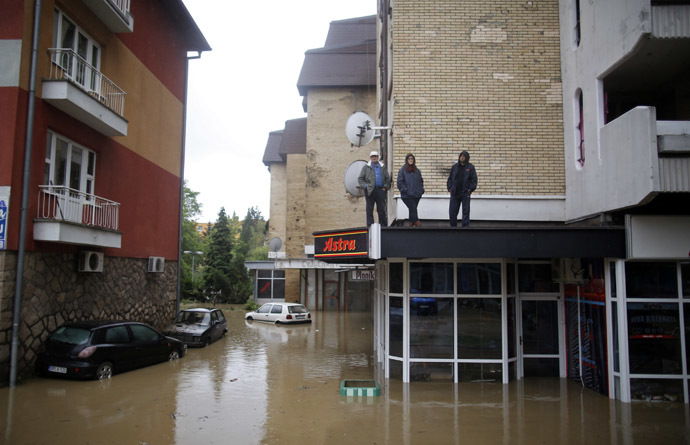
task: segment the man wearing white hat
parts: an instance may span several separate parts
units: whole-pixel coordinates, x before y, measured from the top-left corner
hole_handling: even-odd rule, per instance
[[[387,226],[387,190],[392,186],[392,179],[383,162],[379,162],[379,153],[373,150],[370,154],[370,160],[362,169],[358,178],[359,187],[363,189],[365,193],[366,203],[366,213],[367,227],[374,223],[373,213],[374,203],[376,205],[379,223],[383,226]]]

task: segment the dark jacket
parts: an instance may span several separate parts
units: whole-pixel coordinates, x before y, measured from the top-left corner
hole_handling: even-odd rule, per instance
[[[365,190],[367,196],[370,196],[373,192],[375,185],[375,173],[370,160],[362,169],[358,178],[359,187]],[[387,190],[391,188],[392,180],[383,162],[378,162],[380,163],[383,182],[383,187]]]
[[[469,161],[469,154],[466,150],[461,153],[466,155],[467,163],[463,166],[456,162],[453,166],[447,181],[447,188],[451,195],[465,196],[471,194],[477,188],[477,176],[475,168]],[[463,189],[461,193],[457,193],[456,175],[461,167],[463,170],[464,178]]]
[[[412,172],[408,172],[406,168],[407,164],[401,167],[397,176],[397,187],[401,193],[401,198],[419,198],[425,193],[421,171],[417,168]]]

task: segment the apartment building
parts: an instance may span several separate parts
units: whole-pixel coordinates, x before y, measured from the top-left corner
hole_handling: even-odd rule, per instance
[[[344,178],[349,167],[358,168],[367,157],[371,148],[353,146],[345,136],[344,123],[352,113],[359,111],[376,112],[376,18],[372,16],[331,22],[324,47],[307,50],[297,83],[306,117],[286,121],[284,128],[269,134],[263,159],[271,174],[269,239],[280,240],[272,254],[275,259],[268,263],[249,263],[248,267],[255,270],[255,300],[263,303],[271,299],[305,302],[311,310],[369,310],[373,282],[371,273],[361,274],[361,268],[369,269],[370,265],[331,264],[315,260],[313,232],[325,228],[366,227],[364,197],[356,190],[347,191]]]
[[[21,375],[31,372],[37,350],[50,332],[64,321],[99,318],[136,319],[162,328],[176,311],[178,244],[184,149],[183,144],[188,52],[200,53],[211,49],[181,1],[99,0],[82,2],[53,0],[39,1],[4,2],[0,25],[0,96],[1,100],[0,167],[0,375],[4,382],[9,370],[11,341],[16,340],[16,363]],[[20,294],[16,286],[18,273],[22,277]],[[18,315],[19,324],[13,329],[13,316]]]

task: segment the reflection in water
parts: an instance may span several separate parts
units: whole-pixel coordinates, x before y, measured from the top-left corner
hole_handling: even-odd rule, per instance
[[[82,382],[34,378],[12,390],[0,388],[0,425],[5,443],[19,444],[34,443],[69,444],[92,443],[200,444],[204,443],[263,444],[344,443],[555,443],[672,443],[689,441],[690,412],[684,403],[657,403],[620,404],[564,379],[528,379],[508,384],[490,383],[402,382],[398,380],[385,381],[379,366],[373,362],[371,319],[369,314],[316,313],[312,325],[285,326],[243,321],[243,311],[225,309],[229,321],[227,337],[202,349],[190,349],[186,358],[115,376],[111,380]],[[341,379],[376,379],[383,389],[380,397],[345,397],[338,394]]]

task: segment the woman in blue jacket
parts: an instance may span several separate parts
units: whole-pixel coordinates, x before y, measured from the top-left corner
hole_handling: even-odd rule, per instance
[[[419,201],[424,192],[423,178],[421,172],[416,166],[414,154],[407,154],[404,165],[400,168],[397,177],[397,186],[401,194],[402,199],[409,211],[408,226],[412,227],[414,226],[419,227],[421,224],[418,218],[418,214],[417,209]]]

